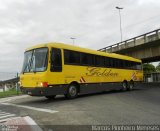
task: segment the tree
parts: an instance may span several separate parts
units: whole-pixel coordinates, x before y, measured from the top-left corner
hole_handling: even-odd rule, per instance
[[[156,72],[156,69],[154,65],[152,64],[143,64],[143,69],[144,73],[149,73]]]
[[[160,62],[156,67],[156,71],[159,72],[160,72]]]

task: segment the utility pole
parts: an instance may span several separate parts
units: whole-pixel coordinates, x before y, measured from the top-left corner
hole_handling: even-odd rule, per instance
[[[77,39],[72,37],[69,39],[72,39],[73,43],[74,46],[75,43],[75,39]]]
[[[18,72],[16,75],[17,82],[16,83],[16,87],[17,95],[19,95],[19,91],[18,82]]]
[[[122,25],[121,14],[121,10],[124,8],[120,7],[116,6],[118,7],[115,8],[119,10],[120,23],[120,29],[121,39],[121,43],[123,39],[122,29]]]

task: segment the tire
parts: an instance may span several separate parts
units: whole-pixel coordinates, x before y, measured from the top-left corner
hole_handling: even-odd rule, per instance
[[[127,81],[123,81],[122,84],[122,91],[126,91],[128,87],[128,85]]]
[[[68,99],[73,99],[77,97],[78,95],[78,90],[77,85],[73,84],[71,84],[68,86],[67,93],[66,95],[65,93],[65,97]]]
[[[128,90],[130,91],[133,90],[134,84],[135,83],[131,80],[129,83],[129,85],[127,89]]]
[[[56,95],[52,95],[50,96],[45,96],[46,98],[52,100],[50,99],[55,99]]]

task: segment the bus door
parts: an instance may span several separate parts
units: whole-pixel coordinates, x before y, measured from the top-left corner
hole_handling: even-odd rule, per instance
[[[62,81],[62,75],[63,77],[62,72],[62,54],[61,49],[56,48],[52,48],[51,53],[51,63],[50,61],[51,65],[50,68],[51,74],[51,78],[52,80],[51,79],[52,84],[60,84]]]

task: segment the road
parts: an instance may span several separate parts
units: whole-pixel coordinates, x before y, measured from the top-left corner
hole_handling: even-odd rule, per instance
[[[131,91],[126,92],[118,91],[113,91],[102,93],[88,95],[84,95],[80,96],[76,99],[71,100],[67,100],[62,96],[57,96],[55,100],[48,100],[43,97],[32,97],[28,96],[24,97],[24,98],[0,102],[0,110],[6,112],[14,114],[17,116],[29,116],[33,118],[38,124],[43,129],[48,129],[50,125],[123,125],[131,125],[135,124],[142,125],[151,125],[156,124],[160,125],[160,86],[148,87],[142,85]]]

